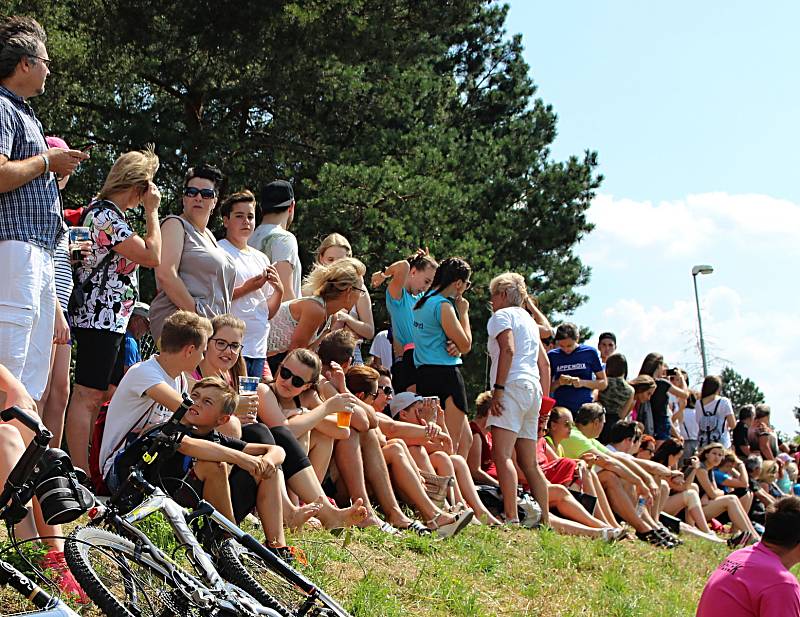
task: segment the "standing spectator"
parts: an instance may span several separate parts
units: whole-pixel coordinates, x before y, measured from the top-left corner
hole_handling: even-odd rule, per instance
[[[601,361],[605,367],[609,357],[616,353],[617,345],[616,335],[611,332],[602,332],[598,339],[598,350]],[[613,422],[607,422],[607,424],[613,424]]]
[[[712,375],[706,377],[702,386],[700,399],[696,404],[696,416],[699,430],[698,437],[700,447],[715,442],[721,443],[725,449],[729,449],[731,445],[730,430],[734,429],[735,423],[731,402],[728,398],[720,396],[722,381],[720,377]]]
[[[158,211],[161,195],[153,181],[159,162],[152,149],[124,153],[114,163],[96,199],[83,214],[84,224],[90,229],[91,255],[83,260],[76,270],[76,285],[85,291],[84,302],[79,302],[75,293],[70,308],[73,335],[77,345],[74,391],[68,408],[65,431],[72,462],[83,470],[88,470],[88,449],[95,420],[101,405],[110,398],[124,374],[124,340],[127,326],[137,298],[138,281],[137,270],[139,265],[150,267],[158,266],[161,255],[161,236],[158,221]],[[126,220],[125,211],[144,204],[146,231],[144,239],[134,232]]]
[[[697,420],[697,413],[695,408],[699,392],[690,390],[686,405],[682,411],[674,418],[678,425],[680,435],[684,442],[684,459],[687,460],[693,456],[698,448],[699,426]]]
[[[332,329],[347,328],[358,338],[353,359],[353,365],[363,364],[363,359],[361,351],[361,340],[371,340],[375,333],[371,299],[368,290],[360,296],[354,307],[348,311],[339,311],[334,317]],[[352,249],[348,240],[336,232],[327,236],[321,243],[317,250],[316,257],[316,264],[329,265],[340,259],[347,257],[352,257]],[[362,287],[366,288],[362,280]]]
[[[607,386],[606,374],[596,349],[587,345],[579,344],[579,335],[577,325],[568,322],[559,325],[554,338],[558,347],[548,352],[552,376],[551,395],[556,401],[556,405],[565,407],[574,413],[585,403],[592,402],[592,390],[603,391]]]
[[[392,366],[392,379],[395,392],[416,391],[417,376],[414,359],[413,322],[413,306],[430,287],[438,267],[437,262],[428,254],[427,250],[419,249],[412,257],[396,262],[373,274],[371,282],[374,288],[389,280],[385,298],[387,309],[391,319],[391,328],[393,336],[394,362]]]
[[[373,339],[369,352],[370,357],[368,364],[374,367],[383,367],[391,371],[394,360],[392,345],[392,340],[391,329],[379,331]]]
[[[472,438],[467,419],[468,405],[464,382],[459,367],[462,363],[460,355],[471,351],[472,335],[469,317],[469,304],[464,295],[471,286],[470,278],[471,268],[465,260],[452,257],[444,260],[436,271],[431,287],[416,303],[413,310],[413,325],[414,361],[417,379],[417,393],[423,396],[437,396],[445,412],[445,423],[453,444],[454,452],[466,458],[470,449]],[[452,356],[448,351],[449,341],[454,344],[460,354]]]
[[[548,489],[545,478],[537,460],[537,428],[543,393],[540,383],[539,359],[545,357],[540,353],[539,332],[536,323],[523,307],[528,296],[524,278],[516,273],[504,273],[491,280],[489,287],[493,314],[487,323],[488,337],[488,349],[491,359],[492,402],[487,423],[492,435],[492,453],[504,502],[506,520],[517,520],[517,470],[511,457],[513,453],[538,503],[547,504]],[[542,524],[548,524],[548,514],[543,507]]]
[[[750,404],[746,404],[739,407],[738,420],[732,432],[732,444],[735,452],[738,457],[744,460],[752,453],[748,437],[748,432],[754,421],[755,407]]]
[[[132,311],[125,335],[124,348],[124,358],[123,367],[125,372],[134,365],[142,361],[140,342],[145,335],[149,333],[149,305],[141,302],[136,302]]]
[[[748,437],[751,450],[755,453],[760,454],[764,460],[774,460],[778,453],[779,449],[777,437],[772,429],[770,422],[771,408],[767,405],[762,403],[755,406],[755,418],[753,423],[748,432]]]
[[[292,186],[288,181],[277,180],[268,184],[262,189],[260,203],[262,218],[261,224],[256,228],[248,242],[250,246],[263,252],[275,267],[283,285],[283,302],[301,297],[302,270],[296,237],[288,231],[293,221],[296,203]]]
[[[162,221],[163,247],[161,264],[155,269],[159,290],[151,305],[150,320],[153,337],[158,341],[165,320],[179,309],[189,311],[208,318],[230,312],[235,280],[235,267],[229,255],[221,248],[208,226],[209,220],[218,200],[219,188],[223,178],[221,173],[215,166],[201,165],[189,169],[185,177],[182,200],[183,210],[180,216],[169,215]]]
[[[27,100],[44,93],[50,62],[46,46],[46,35],[40,24],[30,17],[7,17],[0,24],[0,261],[3,265],[0,276],[0,362],[22,383],[34,399],[41,400],[47,384],[54,333],[56,303],[52,254],[64,230],[55,173],[64,176],[71,174],[88,155],[79,151],[47,146],[40,123]]]
[[[247,245],[253,232],[256,206],[255,197],[251,191],[241,191],[230,196],[222,203],[221,212],[227,237],[220,241],[220,245],[230,256],[235,266],[236,271],[231,310],[232,314],[242,320],[246,325],[242,350],[248,376],[262,378],[267,355],[267,344],[271,319],[277,311],[282,299],[283,291],[282,283],[277,271],[265,254]]]
[[[67,311],[69,300],[73,287],[73,273],[70,261],[68,233],[64,233],[61,237],[53,255],[56,297],[55,325],[50,370],[46,390],[39,403],[39,408],[44,425],[53,433],[52,447],[60,447],[63,438],[64,418],[70,394],[70,366],[72,354],[71,342]],[[47,136],[46,142],[50,148],[70,149],[65,141],[59,137]],[[64,190],[71,176],[67,175],[58,180],[59,191]]]
[[[599,392],[597,401],[606,409],[606,421],[599,439],[600,443],[607,444],[610,436],[611,429],[617,421],[626,418],[633,405],[634,399],[634,388],[627,381],[628,366],[625,356],[617,352],[605,358],[604,363],[608,384],[606,388]]]
[[[685,401],[688,397],[688,391],[681,372],[675,369],[676,380],[677,386],[667,379],[667,367],[662,355],[658,353],[649,353],[645,358],[638,374],[651,376],[656,381],[656,388],[649,401],[649,405],[653,426],[653,435],[658,445],[664,440],[671,436],[671,414],[668,408],[670,394]]]
[[[800,585],[790,569],[800,561],[800,499],[793,497],[784,497],[768,508],[763,538],[756,544],[736,551],[727,556],[723,562],[711,575],[703,591],[697,610],[697,617],[715,617],[722,615],[729,617],[751,616],[756,617],[800,617]]]

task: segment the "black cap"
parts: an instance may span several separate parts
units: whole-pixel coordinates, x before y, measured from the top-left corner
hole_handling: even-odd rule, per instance
[[[617,340],[615,335],[611,332],[604,332],[599,335],[598,342],[603,340],[605,339],[611,339],[616,346]]]
[[[259,204],[262,212],[267,212],[285,209],[289,207],[294,199],[293,189],[290,183],[284,180],[277,180],[268,184],[262,188]]]

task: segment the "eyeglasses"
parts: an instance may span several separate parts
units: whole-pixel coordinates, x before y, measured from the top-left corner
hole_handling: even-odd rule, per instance
[[[204,199],[213,199],[216,195],[216,191],[212,189],[201,189],[194,187],[185,187],[183,192],[184,196],[192,198],[200,195]]]
[[[377,389],[373,392],[365,394],[367,398],[370,398],[375,399],[380,391],[381,390]]]
[[[359,295],[363,295],[367,293],[367,290],[365,289],[354,286],[353,285],[352,289],[357,291],[361,294]]]
[[[655,449],[647,448],[640,448],[641,453],[642,452],[646,452],[652,455],[655,451]]]
[[[291,380],[291,384],[296,388],[300,388],[308,383],[299,376],[295,374],[289,369],[282,365],[279,370],[279,375],[281,379],[287,380]]]
[[[465,291],[469,290],[472,286],[472,282],[468,280],[465,283]]]
[[[39,60],[49,69],[50,69],[52,61],[52,60],[38,56],[34,55],[28,55],[29,58],[34,58]]]
[[[217,338],[208,339],[214,342],[214,346],[218,351],[222,352],[229,348],[233,353],[238,353],[242,347],[242,344],[235,342],[229,342],[223,339]]]
[[[384,393],[386,396],[390,396],[394,394],[393,388],[390,386],[384,386],[382,389]]]

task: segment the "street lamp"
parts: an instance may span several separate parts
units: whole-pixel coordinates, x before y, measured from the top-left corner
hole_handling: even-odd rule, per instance
[[[713,267],[709,265],[695,265],[692,269],[692,273],[693,279],[699,329],[700,343],[704,379],[708,374],[708,369],[703,335],[701,315],[697,284],[697,274],[709,274],[713,273]]]

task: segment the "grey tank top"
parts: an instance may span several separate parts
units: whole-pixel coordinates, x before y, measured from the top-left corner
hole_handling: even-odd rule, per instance
[[[220,247],[208,228],[203,235],[190,223],[179,216],[170,215],[162,221],[162,226],[168,219],[177,219],[184,227],[184,245],[178,268],[178,275],[195,301],[195,310],[197,314],[210,318],[230,312],[235,279],[235,265],[226,251]],[[160,337],[164,321],[178,309],[163,290],[159,290],[151,305],[150,312],[151,333],[156,340]]]

